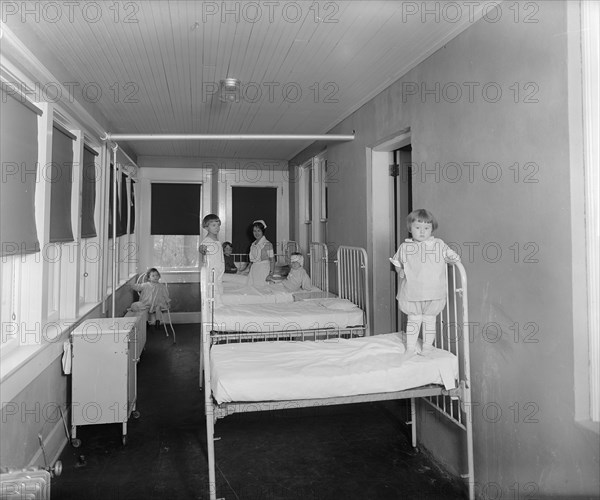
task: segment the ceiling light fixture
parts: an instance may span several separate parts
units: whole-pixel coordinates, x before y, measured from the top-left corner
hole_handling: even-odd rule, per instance
[[[233,78],[227,78],[220,81],[221,90],[220,97],[222,101],[233,102],[239,102],[240,98],[240,94],[241,84],[240,80]]]

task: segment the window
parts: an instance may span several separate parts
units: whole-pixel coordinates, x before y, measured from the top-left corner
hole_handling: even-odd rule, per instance
[[[2,113],[0,113],[0,157],[2,178],[0,184],[0,222],[1,256],[39,252],[35,215],[35,198],[38,152],[38,116],[42,112],[27,103],[25,98],[19,99],[2,91]]]
[[[99,153],[86,144],[83,151],[82,182],[81,219],[80,264],[80,270],[79,305],[98,301],[98,290],[99,270],[102,254],[97,232],[96,215],[96,201],[99,190],[102,186],[101,167],[96,163]]]
[[[117,163],[116,173],[113,165],[111,163],[108,190],[108,207],[106,211],[108,215],[108,248],[107,269],[108,277],[107,281],[108,293],[112,293],[113,271],[113,253],[116,259],[116,280],[117,284],[124,281],[137,270],[138,251],[133,233],[135,212],[132,205],[134,200],[132,192],[133,183],[131,169],[137,168]],[[116,250],[112,241],[113,235],[113,198],[115,189],[114,180],[116,175],[116,187]]]
[[[19,288],[18,286],[20,265],[18,256],[6,256],[2,258],[2,270],[0,296],[0,319],[2,326],[2,337],[1,342],[3,353],[19,345],[18,336],[18,326],[20,322],[18,294]]]
[[[72,249],[64,244],[74,240],[71,222],[71,216],[73,181],[73,141],[77,138],[63,127],[55,123],[52,129],[52,161],[50,167],[50,175],[48,181],[50,185],[50,235],[49,244],[44,247],[44,260],[48,267],[48,301],[47,320],[54,321],[61,317],[61,293],[67,285],[67,273],[64,267],[74,260],[68,257]]]
[[[198,247],[200,242],[201,216],[200,210],[201,184],[151,183],[151,240],[153,249],[152,260],[157,266],[168,269],[187,268],[197,268],[199,264]]]
[[[600,299],[600,280],[599,276],[600,266],[600,232],[598,228],[600,221],[600,196],[598,190],[600,183],[600,175],[598,168],[600,161],[600,77],[598,61],[600,57],[600,4],[596,2],[582,2],[582,11],[583,87],[584,135],[584,159],[586,244],[588,280],[587,287],[588,292],[589,366],[590,419],[594,422],[600,423],[600,313],[598,306]]]
[[[61,126],[54,123],[52,141],[52,159],[49,182],[51,183],[50,238],[50,243],[74,241],[71,223],[71,202],[73,183],[73,141],[77,138]]]
[[[322,154],[313,158],[301,166],[299,170],[299,180],[300,184],[299,193],[299,210],[300,218],[299,222],[300,234],[300,243],[302,248],[309,250],[312,242],[317,242],[326,243],[327,237],[327,209],[328,197],[327,184],[328,168],[327,161]]]
[[[37,234],[35,214],[35,199],[38,153],[38,117],[42,114],[41,110],[32,104],[22,95],[5,93],[4,82],[0,93],[2,110],[0,114],[0,159],[1,167],[0,198],[0,311],[1,333],[0,343],[3,355],[20,345],[20,331],[25,319],[22,314],[20,297],[25,291],[22,282],[22,273],[27,257],[39,256],[40,246]]]
[[[82,183],[81,226],[81,239],[97,237],[95,219],[96,193],[97,175],[96,158],[99,154],[89,146],[85,145],[83,154]]]

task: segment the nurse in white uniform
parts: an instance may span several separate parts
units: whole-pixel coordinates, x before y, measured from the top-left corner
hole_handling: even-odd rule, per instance
[[[248,272],[248,285],[259,287],[267,286],[267,280],[272,278],[275,267],[275,258],[272,244],[268,241],[264,235],[266,227],[264,220],[255,220],[252,227],[255,240],[251,245],[249,255],[250,264]]]

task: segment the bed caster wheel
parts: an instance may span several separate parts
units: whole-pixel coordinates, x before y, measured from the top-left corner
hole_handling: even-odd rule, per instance
[[[135,410],[133,412],[132,410],[132,415],[134,419],[139,419],[141,414],[140,413],[139,411]]]
[[[125,446],[126,446],[128,440],[127,435],[123,435],[122,438],[122,445]]]
[[[51,469],[51,473],[56,477],[60,476],[62,472],[62,462],[59,460],[58,460]]]
[[[81,445],[81,440],[77,438],[75,438],[71,440],[71,443],[74,448],[79,448]]]

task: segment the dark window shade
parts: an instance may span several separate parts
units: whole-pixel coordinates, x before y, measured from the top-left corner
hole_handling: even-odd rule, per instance
[[[108,220],[108,237],[109,239],[113,237],[113,197],[114,191],[113,193],[114,170],[114,166],[111,162],[109,172],[109,196],[108,211],[109,215]],[[117,232],[118,230],[119,223],[118,212],[118,202],[117,204]]]
[[[82,191],[82,203],[81,214],[82,218],[81,225],[81,238],[91,238],[97,236],[94,217],[96,196],[96,171],[95,160],[96,152],[84,146],[82,176],[83,174]]]
[[[132,178],[131,180],[131,184],[130,186],[131,194],[130,217],[129,234],[134,234],[135,228],[135,182]]]
[[[121,236],[127,233],[128,204],[127,181],[127,176],[123,173],[121,174],[120,193],[120,199],[118,203],[119,207],[117,232],[117,236]]]
[[[151,235],[199,235],[201,223],[200,216],[200,204],[201,184],[152,183],[151,188]]]
[[[113,165],[111,162],[109,169],[109,185],[108,189],[109,193],[108,200],[108,237],[109,239],[113,237],[113,194]]]
[[[50,168],[50,243],[73,241],[73,230],[71,224],[71,194],[73,190],[73,139],[65,134],[60,128],[52,127],[52,161]]]
[[[0,184],[0,236],[2,256],[33,253],[40,251],[35,218],[35,195],[38,148],[37,114],[29,107],[5,92],[0,92],[1,99],[0,128],[0,158],[2,178]]]

